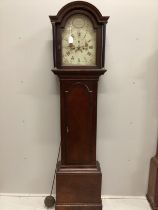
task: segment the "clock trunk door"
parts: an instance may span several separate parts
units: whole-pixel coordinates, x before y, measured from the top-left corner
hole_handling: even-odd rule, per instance
[[[65,164],[70,164],[85,165],[94,164],[95,162],[95,150],[92,145],[95,145],[94,139],[96,138],[93,135],[93,125],[94,121],[93,114],[93,100],[94,94],[93,96],[93,91],[89,90],[88,86],[85,84],[81,82],[76,82],[75,84],[71,84],[68,90],[64,91],[64,108],[63,106],[65,118],[64,129],[65,132],[63,142],[64,140],[64,149],[63,153],[65,153],[64,156],[64,160],[61,161]]]

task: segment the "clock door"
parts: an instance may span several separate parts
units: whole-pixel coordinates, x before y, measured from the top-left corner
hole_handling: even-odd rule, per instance
[[[94,109],[95,99],[96,95],[93,90],[90,89],[86,83],[76,81],[76,82],[72,83],[70,82],[64,93],[63,107],[64,111],[64,130],[63,145],[62,149],[65,151],[62,151],[63,155],[62,162],[64,164],[88,165],[95,164],[96,159],[95,144],[95,132],[94,126],[96,125],[95,116],[96,110]]]

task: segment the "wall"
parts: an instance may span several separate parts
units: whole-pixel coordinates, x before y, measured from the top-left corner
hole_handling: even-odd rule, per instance
[[[60,137],[59,104],[59,86],[57,78],[51,73],[52,63],[52,41],[51,26],[48,15],[55,15],[61,7],[70,1],[62,0],[59,1],[55,0],[17,0],[13,1],[9,0],[0,0],[0,55],[1,59],[0,64],[0,144],[0,191],[4,193],[49,193],[52,179]],[[91,0],[90,2],[94,4],[100,10],[102,14],[111,16],[107,25],[106,62],[107,73],[100,79],[98,101],[98,128],[97,135],[98,145],[97,149],[98,159],[101,163],[103,175],[103,183],[102,194],[121,195],[144,195],[146,192],[150,157],[154,155],[155,151],[157,131],[157,124],[158,62],[158,0],[122,0],[118,1],[112,0]]]

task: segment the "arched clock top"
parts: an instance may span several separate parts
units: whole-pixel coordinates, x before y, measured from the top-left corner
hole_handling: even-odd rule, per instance
[[[62,19],[62,21],[58,24],[60,24],[60,28],[64,28],[68,20],[73,16],[78,15],[76,14],[81,15],[85,16],[90,19],[91,23],[93,24],[93,28],[96,29],[100,26],[99,25],[97,21],[93,15],[87,11],[85,10],[73,10],[71,11],[65,15]]]
[[[88,13],[93,16],[95,20],[99,23],[107,23],[109,16],[102,16],[102,15],[98,9],[93,5],[87,2],[83,1],[75,1],[67,4],[59,10],[58,14],[55,16],[49,16],[52,23],[54,22],[57,23],[61,23],[64,17],[71,13],[81,11],[79,12],[84,12],[88,14]]]
[[[105,58],[105,42],[106,28],[106,24],[110,16],[103,16],[97,8],[93,5],[87,2],[81,1],[75,1],[65,5],[65,6],[60,9],[56,16],[49,16],[52,24],[53,32],[53,53],[54,67],[58,69],[100,69],[104,68]]]

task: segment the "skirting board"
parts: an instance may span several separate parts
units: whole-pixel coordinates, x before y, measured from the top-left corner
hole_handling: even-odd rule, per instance
[[[22,193],[24,194],[20,193],[0,193],[0,198],[1,196],[16,197],[45,197],[49,195],[50,194],[28,194]],[[146,196],[125,196],[109,195],[102,195],[101,198],[104,199],[141,199],[146,200]],[[55,196],[55,194],[52,195]]]

